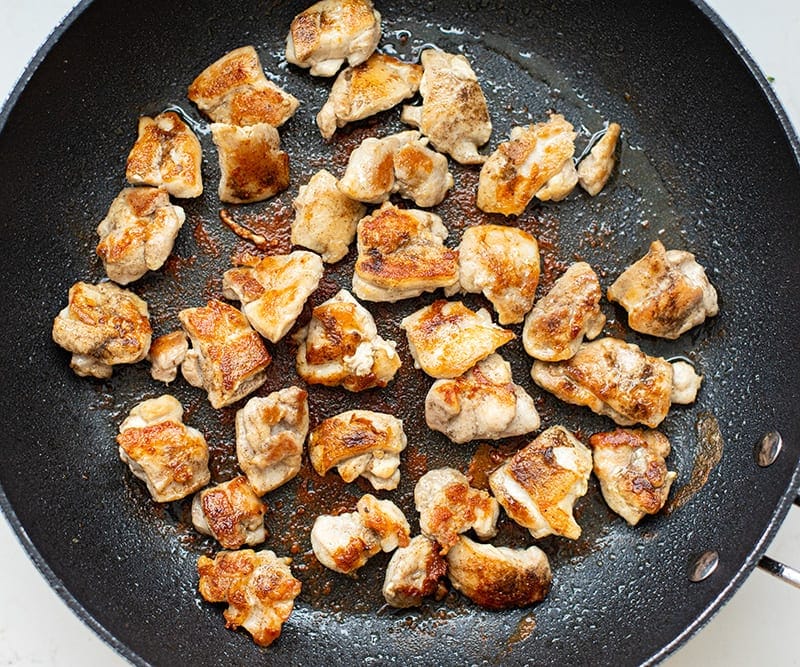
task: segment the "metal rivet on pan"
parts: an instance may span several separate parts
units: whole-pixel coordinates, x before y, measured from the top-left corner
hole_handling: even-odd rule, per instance
[[[759,466],[766,467],[774,463],[780,453],[782,446],[782,438],[779,432],[775,431],[770,431],[764,435],[756,445],[755,450],[755,458]]]
[[[719,563],[719,553],[713,550],[708,550],[695,557],[690,564],[688,576],[691,582],[699,582],[710,576],[715,570]]]

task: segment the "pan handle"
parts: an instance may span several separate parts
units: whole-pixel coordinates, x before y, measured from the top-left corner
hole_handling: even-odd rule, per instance
[[[777,561],[765,555],[759,561],[758,566],[763,570],[789,584],[800,589],[800,571]],[[800,506],[800,496],[794,499],[794,504]]]

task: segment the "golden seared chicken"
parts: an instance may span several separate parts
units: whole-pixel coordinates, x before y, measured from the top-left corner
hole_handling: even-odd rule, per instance
[[[202,534],[212,536],[226,549],[236,550],[246,544],[252,546],[265,541],[266,535],[264,524],[266,505],[262,502],[245,476],[238,476],[228,481],[203,490],[196,494],[192,503],[192,521],[196,530]]]
[[[347,254],[349,245],[355,237],[358,221],[366,214],[366,208],[362,203],[352,199],[340,191],[337,185],[337,180],[328,170],[322,169],[313,176],[306,185],[300,187],[297,197],[293,201],[295,216],[291,226],[291,244],[303,246],[321,254],[323,261],[327,263],[336,263]]]
[[[477,543],[461,535],[447,555],[448,576],[454,588],[482,607],[498,610],[525,607],[543,600],[549,592],[552,576],[548,559],[545,553],[536,546],[531,546],[526,549],[515,549]]]
[[[448,168],[447,157],[429,148],[427,137],[407,142],[397,148],[394,154],[394,168],[395,182],[394,189],[400,196],[413,201],[417,206],[430,207],[439,204],[444,198],[448,190],[453,187],[454,179]]]
[[[124,188],[112,203],[106,216],[97,227],[97,232],[101,239],[96,248],[96,252],[103,262],[108,277],[118,283],[124,285],[139,279],[149,270],[159,269],[165,262],[172,251],[175,239],[185,220],[185,213],[183,209],[170,203],[169,196],[165,190],[151,187]]]
[[[188,308],[179,312],[179,318],[193,345],[181,366],[182,375],[191,385],[204,388],[208,393],[208,398],[213,408],[219,408],[232,404],[261,386],[266,378],[265,370],[271,361],[271,357],[260,337],[250,326],[242,313],[230,305],[211,299],[205,307]]]
[[[350,66],[356,66],[366,61],[375,50],[381,35],[381,18],[370,0],[321,0],[296,16],[292,21],[286,44],[286,60],[290,63],[309,69],[312,75],[327,77],[334,76],[346,59]]]
[[[447,591],[441,580],[448,570],[444,558],[439,554],[440,546],[425,535],[418,535],[410,540],[407,546],[398,548],[391,557],[386,569],[382,591],[384,598],[389,605],[396,608],[407,608],[420,605],[424,597],[435,596],[443,596]]]
[[[187,337],[182,330],[177,330],[158,337],[152,341],[147,357],[151,364],[151,377],[155,380],[168,384],[176,379],[178,370],[185,358],[189,348]]]
[[[406,63],[394,57],[374,52],[366,61],[356,66],[349,67],[339,73],[331,89],[328,99],[316,117],[316,121],[323,137],[330,140],[337,128],[344,127],[347,123],[362,119],[392,108],[404,99],[413,96],[419,88],[423,68],[419,65]]]
[[[112,365],[137,363],[145,358],[150,348],[152,331],[146,302],[131,292],[109,282],[94,284],[79,282],[70,287],[67,306],[55,318],[52,331],[53,341],[72,354],[70,366],[77,375],[104,378],[112,377]]]
[[[557,425],[546,430],[530,443],[511,457],[489,476],[490,489],[511,519],[529,530],[532,536],[537,539],[553,534],[577,540],[582,530],[573,517],[573,506],[577,499],[586,493],[592,468],[591,451],[563,426]]]
[[[294,324],[308,298],[317,288],[323,274],[323,263],[320,257],[314,253],[306,251],[295,251],[287,255],[266,256],[252,266],[244,266],[227,270],[223,276],[223,294],[226,298],[242,302],[242,311],[252,327],[268,340],[275,343],[285,336]]]
[[[419,89],[423,99],[422,106],[404,106],[401,116],[402,121],[418,128],[438,151],[451,155],[460,164],[479,164],[485,161],[485,156],[480,155],[477,149],[488,141],[492,130],[492,126],[486,101],[477,78],[466,57],[431,49],[422,51],[421,60],[424,69]]]
[[[358,223],[357,232],[358,257],[355,264],[353,279],[353,289],[357,297],[365,300],[394,302],[399,300],[418,296],[425,292],[452,285],[458,280],[458,252],[444,246],[443,242],[448,233],[440,218],[429,212],[413,209],[399,209],[387,201],[382,207]]]
[[[549,292],[538,301],[526,318],[522,337],[524,348],[529,355],[543,361],[561,361],[574,356],[584,339],[594,339],[601,333],[606,319],[600,308],[602,292],[597,275],[586,262],[578,262],[571,265],[563,275],[554,283]]]
[[[406,332],[410,350],[416,366],[435,378],[455,378],[465,373],[477,363],[491,354],[501,346],[515,338],[515,334],[494,324],[485,308],[475,312],[466,307],[463,303],[438,300],[401,320],[401,326]]]
[[[204,600],[211,602],[227,602],[228,606],[224,613],[227,627],[231,629],[243,627],[251,634],[256,644],[267,647],[279,637],[283,625],[289,617],[293,609],[293,602],[301,590],[301,582],[293,577],[290,567],[291,558],[279,558],[270,550],[255,552],[249,548],[236,551],[221,551],[212,559],[202,555],[198,560],[199,590]]]
[[[578,178],[573,162],[575,132],[572,125],[559,114],[553,114],[547,122],[512,128],[509,141],[500,144],[481,169],[477,197],[477,207],[487,212],[507,215],[520,215],[535,196],[543,200],[559,201],[568,195],[577,183]]]
[[[458,541],[458,535],[472,529],[480,539],[488,539],[496,535],[496,523],[499,516],[499,504],[485,491],[471,487],[465,475],[453,468],[440,468],[429,471],[420,478],[414,489],[415,506],[420,515],[420,528],[423,534],[439,543],[441,555],[445,555]]]
[[[654,430],[628,429],[617,429],[613,431],[593,434],[589,440],[593,453],[595,475],[599,479],[603,496],[610,508],[625,519],[631,525],[636,525],[644,516],[659,512],[666,502],[671,485],[677,476],[676,472],[668,471],[665,459],[670,453],[670,443],[664,435]]]
[[[253,397],[236,414],[236,449],[238,464],[247,477],[259,497],[280,486],[297,475],[300,469],[304,442],[309,429],[309,417],[307,391],[293,386],[271,393],[265,397]]]
[[[299,105],[297,99],[267,79],[254,46],[244,46],[229,52],[207,67],[189,86],[188,96],[213,122],[241,126],[247,126],[265,123],[275,127],[281,126],[294,114]]]
[[[323,476],[334,466],[344,481],[350,483],[360,476],[368,480],[375,489],[391,490],[396,488],[400,479],[400,453],[405,449],[407,442],[401,420],[389,414],[358,409],[344,412],[324,420],[310,432],[308,443],[309,458],[315,471]]]
[[[209,452],[205,438],[201,432],[183,423],[183,408],[178,400],[168,394],[158,398],[146,400],[136,405],[122,423],[117,438],[120,458],[128,465],[134,475],[145,482],[151,495],[156,502],[170,502],[182,499],[208,484],[211,475],[208,468]]]
[[[395,349],[396,343],[379,337],[373,316],[344,289],[333,297],[313,309],[310,323],[296,334],[295,340],[298,344],[296,363],[297,372],[307,383],[341,387],[354,392],[376,387],[384,387],[390,382],[402,363]]]
[[[289,185],[289,155],[280,149],[280,140],[277,130],[271,125],[264,123],[241,127],[228,124],[212,123],[211,128],[213,140],[218,149],[220,168],[220,182],[218,192],[219,197],[222,202],[241,204],[262,201],[286,189]]]
[[[525,434],[538,429],[540,422],[533,400],[521,386],[513,383],[510,364],[497,353],[493,353],[458,378],[437,380],[428,392],[425,402],[425,420],[430,428],[444,433],[453,442],[462,443],[478,439],[498,439]]]
[[[621,129],[617,123],[610,123],[601,139],[594,145],[587,156],[582,159],[577,168],[577,172],[580,186],[592,196],[596,196],[603,188],[609,179],[615,163],[614,156]]]
[[[674,250],[667,251],[660,241],[655,241],[651,245],[648,253],[624,271],[608,290],[608,299],[620,303],[628,312],[628,323],[631,328],[639,332],[675,340],[683,333],[700,324],[708,317],[718,314],[717,292],[709,282],[702,266],[695,261],[694,255],[686,251]]]
[[[448,294],[458,291],[483,294],[492,304],[497,313],[500,325],[522,322],[526,313],[532,309],[540,274],[540,261],[537,241],[533,236],[521,229],[499,225],[479,225],[465,229],[459,248],[459,284],[446,290]]]

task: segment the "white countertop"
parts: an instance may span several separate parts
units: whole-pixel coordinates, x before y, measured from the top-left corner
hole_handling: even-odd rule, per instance
[[[29,559],[5,520],[0,518],[0,559],[2,576],[0,588],[0,665],[111,667],[128,664],[80,621],[50,588]],[[669,667],[762,665],[781,666],[800,665],[800,651],[796,638],[796,613],[800,606],[800,592],[756,569],[735,596],[700,633],[666,662]],[[774,77],[774,86],[796,128],[800,128],[800,3],[796,0],[713,0],[709,2],[739,37],[767,75]],[[0,24],[0,100],[5,97],[40,44],[74,4],[74,0],[2,0],[3,20]],[[769,550],[771,556],[800,567],[800,512],[799,508],[792,511]]]

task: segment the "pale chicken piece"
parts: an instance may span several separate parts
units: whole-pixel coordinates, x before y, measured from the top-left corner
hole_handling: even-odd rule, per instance
[[[632,525],[636,525],[645,515],[658,513],[667,501],[670,488],[677,475],[675,471],[668,471],[665,459],[669,454],[671,448],[668,439],[658,431],[635,429],[618,429],[609,432],[595,433],[589,440],[593,452],[594,472],[600,482],[602,494],[608,506]]]
[[[131,184],[163,187],[170,195],[180,198],[192,198],[200,196],[203,191],[201,167],[202,161],[202,149],[199,140],[191,129],[176,112],[168,111],[153,117],[140,117],[138,125],[138,137],[127,158],[126,177]]]
[[[691,364],[683,361],[675,361],[670,362],[673,369],[673,376],[672,387],[670,395],[670,401],[674,404],[692,404],[695,400],[703,379],[703,376],[697,374]]]
[[[91,376],[102,379],[112,377],[112,365],[137,363],[145,358],[150,348],[152,333],[147,304],[135,294],[109,282],[102,282],[95,285],[79,281],[69,289],[68,304],[54,319],[52,336],[55,343],[72,353],[71,367],[78,376]]]
[[[292,574],[290,567],[291,558],[278,558],[270,549],[255,552],[249,548],[236,551],[221,551],[212,559],[202,555],[198,560],[199,592],[207,602],[225,602],[229,605],[224,614],[228,629],[245,628],[259,646],[268,646],[279,637],[283,625],[292,613],[295,598],[299,595],[302,585]]]
[[[476,75],[465,56],[450,54],[433,49],[425,49],[420,56],[424,70],[420,84],[420,91],[423,101],[421,106],[404,106],[401,116],[402,121],[420,129],[438,151],[449,154],[460,164],[481,164],[487,159],[476,150],[489,140],[492,129],[487,104]]]
[[[621,130],[620,126],[616,123],[610,123],[601,139],[593,146],[589,153],[579,164],[577,168],[578,179],[581,187],[592,196],[596,196],[603,188],[609,179],[615,163],[614,155]]]
[[[540,299],[525,319],[522,338],[525,351],[536,359],[550,362],[566,360],[574,356],[585,338],[589,340],[596,338],[602,331],[606,318],[600,308],[602,292],[597,275],[586,262],[577,262],[569,267],[565,273],[555,282],[547,294]]]
[[[242,313],[230,305],[211,299],[205,307],[188,308],[179,312],[180,321],[191,340],[192,346],[181,366],[182,375],[191,385],[204,388],[208,393],[208,398],[213,408],[220,408],[233,403],[259,388],[266,379],[265,369],[271,363],[271,357],[260,337],[251,327]]]
[[[310,323],[296,334],[295,340],[298,344],[296,363],[297,372],[308,383],[329,386],[341,386],[350,391],[356,392],[375,387],[386,387],[402,364],[394,341],[388,341],[379,336],[373,316],[344,289],[333,297],[313,309]]]
[[[592,468],[591,451],[563,426],[557,425],[546,430],[530,443],[515,454],[489,476],[489,482],[492,493],[511,519],[529,530],[532,536],[537,539],[553,534],[576,540],[581,535],[581,529],[573,516],[573,506],[577,499],[586,493]]]
[[[238,476],[228,481],[203,490],[196,494],[192,503],[192,521],[196,530],[202,534],[212,536],[226,549],[236,550],[246,544],[251,546],[264,542],[266,538],[264,519],[266,508],[245,476]]]
[[[493,353],[462,375],[454,379],[444,379],[435,381],[425,399],[425,420],[430,428],[444,433],[453,442],[462,443],[478,439],[498,439],[521,435],[539,429],[540,420],[532,398],[521,386],[513,383],[510,364],[497,353]]]
[[[447,570],[446,562],[440,554],[438,544],[426,536],[418,535],[410,540],[408,545],[397,549],[392,556],[386,569],[382,591],[384,598],[389,605],[396,608],[408,608],[420,605],[425,597],[442,595],[447,591],[441,581]]]
[[[302,453],[309,426],[309,413],[307,395],[305,390],[293,386],[271,393],[265,397],[253,397],[236,414],[235,426],[236,432],[236,450],[239,466],[245,474],[259,497],[280,486],[297,475],[301,467]]]
[[[160,503],[176,501],[189,495],[208,484],[211,475],[208,468],[209,452],[205,438],[201,432],[183,423],[183,408],[179,401],[170,395],[164,395],[158,398],[146,400],[136,405],[120,426],[117,438],[120,458],[128,465],[135,476],[145,482],[153,499]]]
[[[187,337],[183,331],[177,330],[158,337],[152,341],[147,357],[151,364],[151,378],[168,384],[176,379],[178,370],[185,358],[189,348]]]
[[[350,154],[345,172],[337,185],[338,189],[349,198],[366,203],[377,204],[384,202],[388,199],[395,185],[394,164],[394,153],[400,143],[405,141],[407,132],[382,138],[369,137],[363,140]],[[419,132],[409,131],[409,138],[419,138]]]
[[[628,313],[628,324],[635,331],[674,340],[690,329],[702,323],[705,319],[718,313],[717,293],[709,281],[702,266],[696,262],[694,255],[686,251],[674,250],[667,251],[660,241],[654,241],[645,256],[627,268],[608,289],[608,300],[620,303]]]
[[[323,261],[327,263],[336,263],[346,255],[350,244],[355,237],[358,221],[366,214],[366,208],[362,203],[352,199],[340,191],[337,185],[337,179],[324,168],[312,176],[307,184],[299,188],[298,196],[293,200],[295,218],[291,226],[291,244],[303,246],[321,254]]]
[[[165,190],[151,187],[124,188],[111,204],[106,216],[97,227],[97,232],[101,239],[96,248],[96,252],[103,262],[108,277],[118,283],[124,285],[139,279],[149,270],[157,270],[164,264],[172,251],[175,239],[185,220],[184,209],[170,203],[169,196]]]
[[[286,44],[286,60],[290,63],[309,69],[312,76],[332,77],[346,60],[350,66],[356,66],[366,61],[375,50],[381,35],[381,16],[374,8],[371,0],[321,0],[296,16],[292,21]]]
[[[188,97],[214,122],[240,126],[246,126],[265,123],[277,128],[282,125],[295,113],[300,103],[295,97],[267,79],[254,46],[244,46],[229,52],[203,70],[189,86]]]
[[[579,179],[577,170],[572,159],[568,159],[564,163],[560,171],[549,179],[543,188],[536,192],[535,197],[541,201],[561,201],[567,197],[574,189],[577,184]]]
[[[437,301],[413,313],[402,320],[400,325],[406,332],[410,351],[416,366],[434,378],[454,378],[461,375],[502,346],[515,338],[515,334],[494,324],[487,310],[481,309],[476,312],[469,309],[461,302]]]

